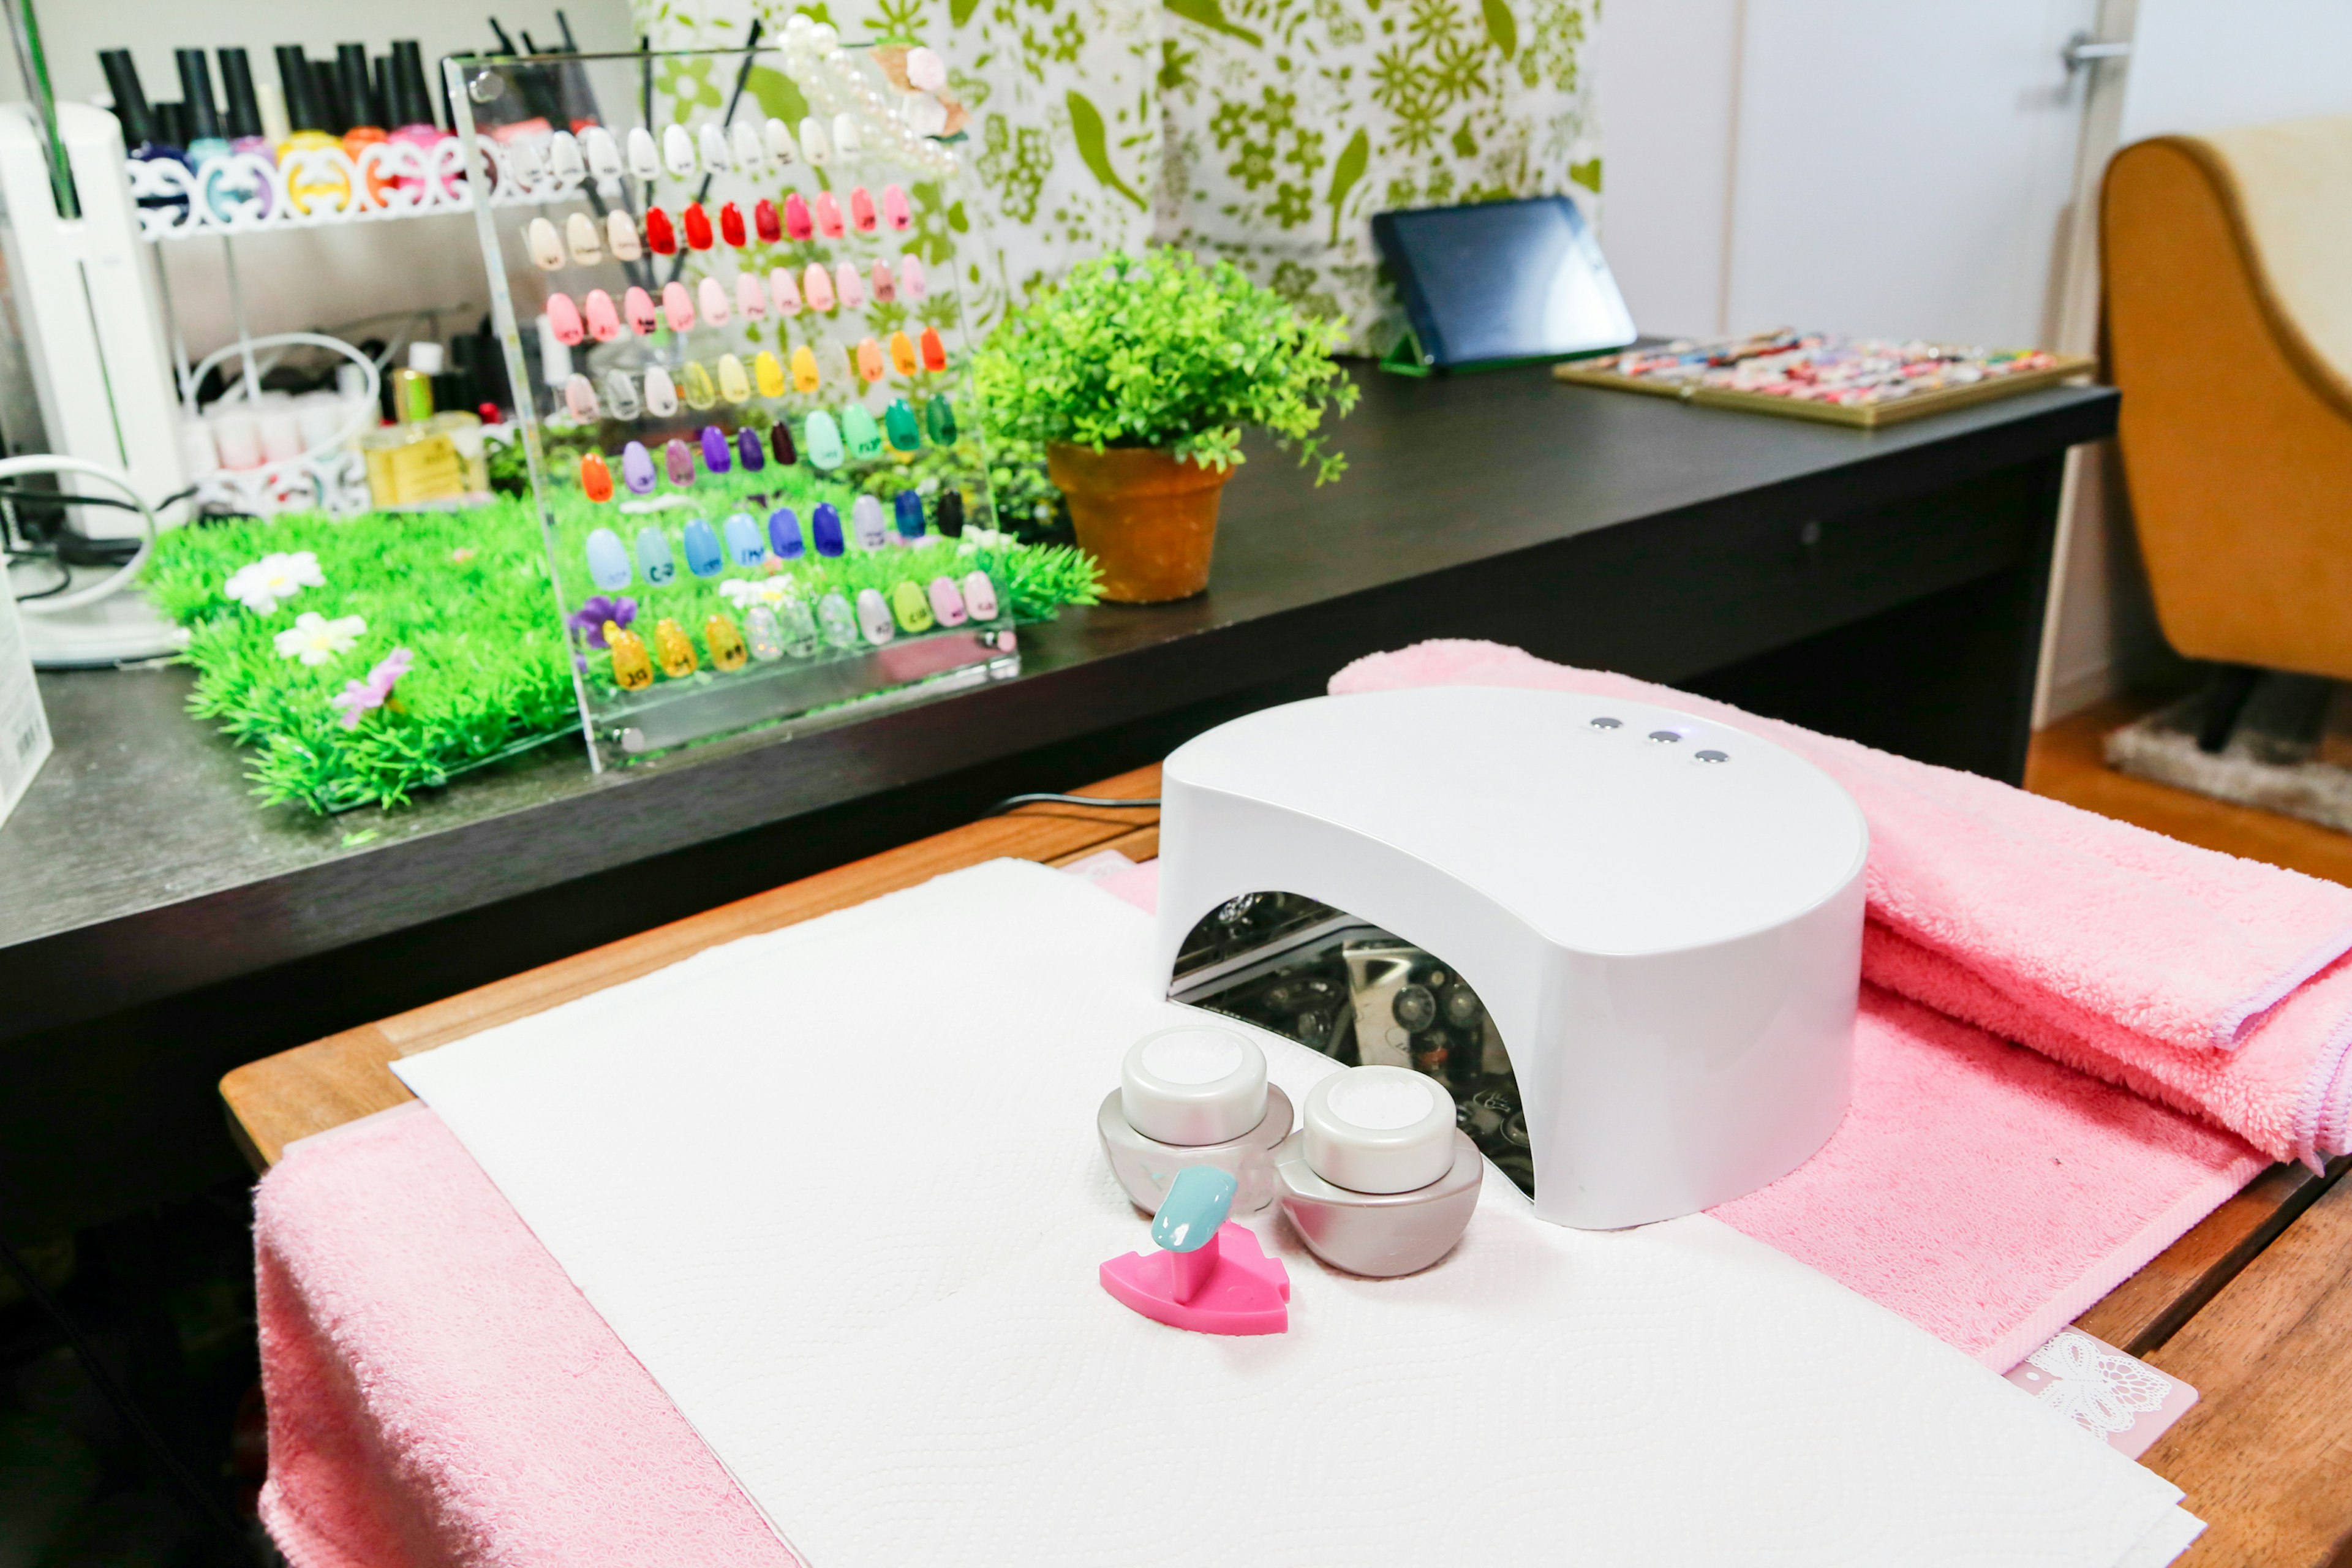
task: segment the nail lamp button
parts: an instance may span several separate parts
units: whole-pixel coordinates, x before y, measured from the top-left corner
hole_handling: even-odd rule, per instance
[[[915,415],[904,399],[894,399],[885,411],[885,426],[890,444],[900,451],[910,452],[918,450],[922,444]]]
[[[863,460],[881,456],[882,441],[879,427],[870,413],[862,405],[851,404],[844,407],[841,416],[841,434],[850,455]]]
[[[920,496],[912,489],[901,489],[893,499],[895,526],[902,540],[909,543],[919,542],[925,532],[924,510]]]
[[[662,172],[654,138],[646,128],[639,126],[631,128],[627,135],[627,161],[630,173],[639,179],[653,180]]]
[[[1233,1030],[1208,1025],[1186,1024],[1148,1034],[1131,1047],[1122,1061],[1119,1095],[1121,1111],[1135,1131],[1160,1142],[1187,1147],[1220,1143],[1243,1136],[1265,1120],[1267,1105],[1267,1084],[1264,1054],[1255,1043]]]
[[[656,477],[650,454],[642,443],[631,441],[625,447],[623,456],[623,476],[625,486],[632,493],[641,495],[649,493],[655,489]]]
[[[1425,1075],[1394,1066],[1370,1066],[1350,1068],[1318,1081],[1307,1095],[1304,1110],[1304,1153],[1310,1170],[1335,1185],[1366,1194],[1398,1194],[1427,1186],[1446,1174],[1454,1162],[1455,1110],[1451,1097]]]
[[[780,508],[770,515],[767,530],[771,549],[779,560],[791,561],[802,558],[806,552],[796,514],[789,508]]]
[[[716,123],[707,123],[699,130],[698,149],[704,170],[710,172],[725,172],[731,166],[732,161],[725,134]]]
[[[840,468],[846,456],[841,431],[831,416],[824,410],[817,410],[808,416],[804,428],[804,437],[809,462],[819,470],[829,471]]]
[[[693,301],[683,282],[674,279],[664,285],[662,296],[663,313],[670,329],[677,332],[688,331],[695,323],[695,313]]]
[[[643,254],[638,232],[632,216],[625,209],[615,208],[607,213],[605,234],[607,246],[614,259],[624,263],[638,260]]]
[[[730,353],[720,355],[717,366],[717,382],[721,398],[730,403],[740,404],[748,400],[751,394],[750,380],[739,357]]]
[[[845,543],[840,516],[836,509],[829,502],[818,502],[813,511],[811,521],[811,545],[821,557],[839,557],[845,552]]]
[[[561,268],[564,264],[563,247],[556,227],[550,219],[541,216],[531,219],[526,228],[526,247],[534,264],[544,269],[551,270]]]
[[[647,583],[656,585],[665,584],[674,580],[676,566],[666,538],[658,529],[648,526],[640,531],[635,544],[639,569]]]
[[[724,561],[716,534],[710,523],[702,518],[695,518],[688,522],[683,531],[683,545],[688,569],[697,577],[715,576],[723,567]]]
[[[805,307],[797,284],[789,269],[776,268],[770,274],[769,288],[772,300],[780,314],[788,317],[795,315]]]
[[[667,418],[677,415],[679,405],[675,384],[666,369],[659,365],[650,365],[645,373],[643,395],[646,412],[656,418]]]
[[[889,542],[888,531],[879,500],[872,495],[861,494],[853,502],[851,516],[852,529],[858,548],[865,551],[877,551],[886,548]]]
[[[911,227],[911,213],[906,192],[895,183],[885,186],[882,200],[883,220],[891,230],[904,231]]]
[[[879,593],[876,589],[869,588],[859,591],[856,603],[860,628],[866,641],[879,647],[896,637],[896,626],[888,608]]]
[[[966,606],[952,580],[943,575],[933,579],[928,586],[927,593],[933,614],[939,625],[950,627],[963,624],[968,617]]]
[[[596,223],[588,214],[574,212],[568,219],[566,230],[567,242],[574,263],[583,266],[595,265],[603,259],[603,237]]]
[[[641,414],[642,407],[635,387],[627,372],[616,368],[606,373],[605,392],[606,401],[614,417],[625,420],[634,420]]]
[[[663,138],[664,163],[671,174],[682,177],[695,172],[696,163],[694,141],[683,125],[673,124],[666,129]]]
[[[738,431],[735,441],[739,463],[745,472],[757,472],[765,468],[766,456],[757,431],[747,426]]]
[[[999,603],[993,584],[984,572],[975,570],[966,576],[961,585],[962,596],[971,615],[974,619],[987,621],[996,619],[999,613]]]
[[[919,300],[926,296],[928,289],[927,276],[919,258],[909,252],[900,257],[898,265],[899,287],[909,300]]]
[[[652,205],[647,208],[644,222],[644,235],[646,245],[656,253],[661,255],[675,254],[677,247],[675,231],[668,215],[659,205]]]
[[[727,473],[731,468],[731,448],[726,434],[718,426],[706,426],[700,433],[699,441],[705,466],[713,474]]]
[[[560,343],[569,346],[580,344],[585,337],[584,324],[573,301],[565,294],[558,292],[549,295],[546,310],[552,332]]]
[[[708,251],[713,247],[714,239],[710,219],[699,202],[689,202],[682,211],[681,219],[686,242],[695,251]]]
[[[586,542],[586,555],[592,580],[597,587],[608,591],[625,588],[631,583],[633,574],[625,550],[619,537],[610,528],[597,528],[591,532]]]

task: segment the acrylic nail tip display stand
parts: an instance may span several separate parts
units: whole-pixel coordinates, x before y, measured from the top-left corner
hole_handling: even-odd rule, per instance
[[[978,432],[965,410],[959,255],[979,238],[945,222],[961,160],[925,132],[938,100],[803,15],[771,47],[708,52],[450,59],[445,67],[465,163],[487,160],[532,195],[528,207],[492,201],[474,207],[556,598],[564,616],[591,757],[601,767],[761,724],[817,727],[1020,673],[1020,656]],[[655,85],[692,77],[738,88],[718,103],[658,99]]]

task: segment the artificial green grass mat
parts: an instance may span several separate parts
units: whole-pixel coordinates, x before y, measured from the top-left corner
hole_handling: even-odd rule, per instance
[[[847,518],[853,488],[795,472],[696,486],[695,508],[624,518],[572,492],[557,497],[558,552],[571,602],[558,605],[539,524],[527,499],[504,497],[460,512],[366,513],[342,521],[310,512],[190,526],[163,534],[141,584],[152,604],[190,635],[183,658],[198,671],[191,713],[214,721],[253,754],[249,775],[261,800],[331,814],[369,805],[392,808],[464,773],[578,731],[579,717],[562,617],[592,593],[576,542],[601,521],[631,540],[648,521],[663,528],[682,563],[679,531],[693,515],[717,522],[756,490],[799,510],[804,530],[815,500],[831,499]],[[811,556],[778,574],[729,567],[722,576],[649,587],[641,580],[618,593],[638,601],[637,630],[648,637],[657,618],[674,616],[701,647],[700,626],[710,611],[729,608],[717,588],[725,578],[786,579],[812,600],[827,590],[929,580],[950,559],[991,572],[1020,620],[1047,619],[1064,604],[1094,602],[1094,565],[1084,554],[973,530],[964,539],[826,561]],[[227,596],[228,578],[268,555],[312,552],[324,583],[301,588],[265,616]],[[312,666],[281,654],[274,640],[307,612],[365,621],[350,649]],[[399,647],[415,656],[385,702],[348,730],[331,700]],[[590,681],[611,690],[609,659],[585,649]]]

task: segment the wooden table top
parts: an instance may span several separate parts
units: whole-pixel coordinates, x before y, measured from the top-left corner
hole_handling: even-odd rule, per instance
[[[2336,1184],[2346,1161],[2323,1175],[2294,1166],[2273,1166],[2077,1320],[2078,1326],[2197,1387],[2200,1402],[2141,1459],[2187,1492],[2186,1504],[2210,1529],[2180,1563],[2195,1568],[2352,1568],[2352,1184]],[[387,1064],[664,967],[708,948],[852,906],[985,859],[1012,857],[1060,865],[1110,848],[1140,861],[1158,854],[1157,811],[1036,805],[937,835],[575,956],[237,1068],[220,1082],[234,1136],[258,1170],[277,1162],[288,1143],[411,1099]],[[1155,766],[1084,787],[1084,795],[1150,799],[1160,788]]]

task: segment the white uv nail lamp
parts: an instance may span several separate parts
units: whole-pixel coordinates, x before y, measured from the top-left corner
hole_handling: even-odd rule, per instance
[[[1255,893],[1310,900],[1445,960],[1491,1022],[1486,1069],[1498,1042],[1506,1052],[1538,1215],[1577,1228],[1613,1228],[1686,1214],[1745,1194],[1786,1174],[1822,1147],[1846,1110],[1859,976],[1867,825],[1851,795],[1811,763],[1739,730],[1649,704],[1523,689],[1447,687],[1318,699],[1262,710],[1208,731],[1174,751],[1164,765],[1157,973],[1169,975],[1204,924]],[[1452,1084],[1469,1121],[1468,1084]]]

